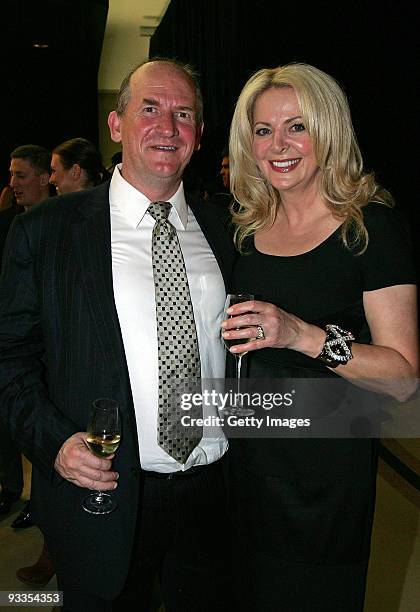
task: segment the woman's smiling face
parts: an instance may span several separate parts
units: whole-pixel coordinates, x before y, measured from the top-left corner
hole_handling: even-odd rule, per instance
[[[271,185],[280,192],[304,190],[311,188],[319,175],[320,171],[311,139],[304,125],[297,97],[292,87],[271,88],[262,93],[256,100],[254,107],[253,120],[253,154],[260,171]]]

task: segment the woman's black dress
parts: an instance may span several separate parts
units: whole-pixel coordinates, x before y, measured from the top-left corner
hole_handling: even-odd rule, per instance
[[[332,438],[298,439],[231,439],[230,444],[230,483],[232,519],[234,523],[238,604],[238,609],[256,612],[352,612],[362,610],[374,507],[377,458],[377,441],[373,439]],[[330,322],[352,331],[359,343],[370,343],[370,334],[363,307],[362,293],[394,285],[415,283],[415,274],[406,232],[396,211],[379,204],[369,204],[364,210],[365,223],[369,233],[369,244],[364,254],[358,256],[343,246],[339,229],[317,247],[302,255],[287,257],[266,255],[257,251],[252,238],[248,241],[247,254],[240,257],[236,266],[233,285],[235,291],[253,293],[257,299],[273,303],[304,320],[322,326]],[[248,355],[248,378],[338,377],[318,361],[288,349],[264,349]]]

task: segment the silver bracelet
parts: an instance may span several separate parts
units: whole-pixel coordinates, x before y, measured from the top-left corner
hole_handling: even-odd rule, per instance
[[[353,357],[351,349],[352,343],[355,339],[352,333],[343,329],[337,325],[332,324],[328,324],[325,328],[327,335],[321,352],[317,357],[317,359],[327,364],[329,367],[334,368],[338,366],[347,364]]]

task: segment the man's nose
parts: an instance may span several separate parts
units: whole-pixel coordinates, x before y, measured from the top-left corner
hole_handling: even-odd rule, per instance
[[[175,136],[178,132],[177,130],[175,118],[172,113],[162,113],[159,123],[159,130],[162,135],[169,136]]]
[[[16,183],[16,178],[13,176],[11,176],[10,181],[10,186],[12,187],[16,186],[17,182]]]

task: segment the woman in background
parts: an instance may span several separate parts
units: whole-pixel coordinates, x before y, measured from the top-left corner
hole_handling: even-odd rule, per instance
[[[255,301],[238,304],[227,311],[232,317],[223,324],[223,337],[231,339],[247,338],[249,342],[231,347],[232,354],[249,351],[248,374],[250,378],[320,378],[347,381],[402,401],[415,391],[418,367],[415,275],[407,240],[389,193],[377,184],[373,174],[364,173],[361,154],[356,141],[345,94],[332,77],[307,64],[294,64],[259,71],[248,80],[237,103],[230,134],[230,166],[231,190],[239,208],[233,215],[236,244],[241,254],[234,273],[233,291],[255,295]],[[236,534],[238,609],[269,612],[361,612],[363,606],[375,496],[377,445],[373,439],[269,439],[233,439],[230,446],[232,511]]]
[[[52,154],[50,183],[56,187],[57,194],[69,193],[82,190],[99,184],[109,177],[103,166],[101,155],[94,145],[89,140],[82,138],[75,138],[66,141],[59,145],[54,149]]]

